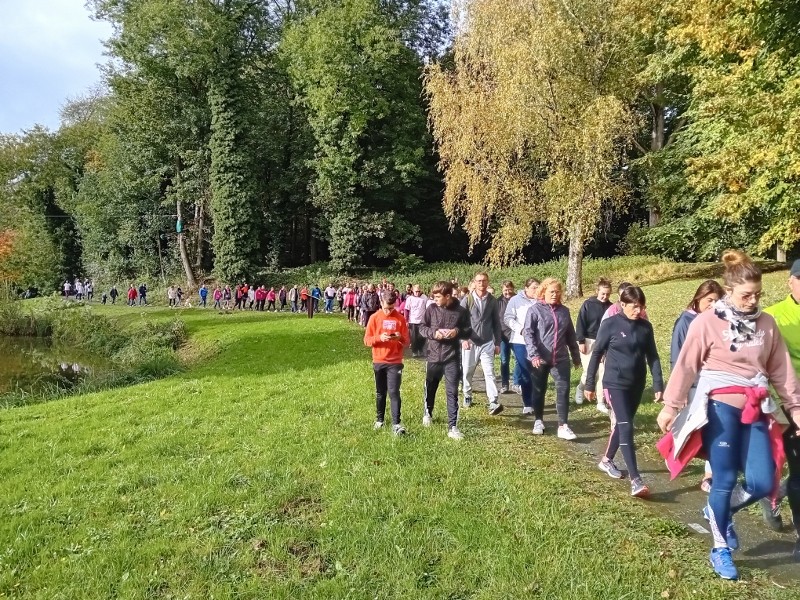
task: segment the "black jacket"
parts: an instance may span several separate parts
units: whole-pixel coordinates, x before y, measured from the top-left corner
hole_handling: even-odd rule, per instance
[[[456,299],[452,299],[449,305],[445,307],[440,307],[434,303],[427,307],[422,322],[419,327],[420,334],[428,340],[426,347],[426,358],[429,363],[443,363],[460,359],[460,341],[469,339],[472,333],[469,314],[466,308],[462,307]],[[438,329],[454,329],[459,330],[456,338],[444,340],[434,339]]]
[[[461,306],[467,309],[470,315],[470,320],[472,333],[469,339],[477,345],[484,345],[493,340],[496,346],[500,345],[502,330],[502,324],[497,305],[497,300],[487,292],[483,299],[483,310],[480,310],[478,304],[471,292],[461,300]]]
[[[646,366],[649,365],[653,380],[653,388],[655,392],[663,392],[664,386],[661,365],[655,342],[652,324],[646,319],[629,319],[622,312],[602,321],[587,370],[585,388],[591,390],[595,388],[597,371],[601,357],[606,355],[603,388],[624,389],[643,388],[646,378]]]
[[[497,298],[498,313],[501,321],[502,336],[501,337],[504,342],[508,343],[513,333],[510,327],[506,326],[504,317],[507,306],[511,299],[501,295],[501,296]]]
[[[593,297],[586,300],[582,305],[579,311],[576,324],[576,335],[578,343],[584,343],[586,339],[596,339],[602,318],[606,311],[612,304],[610,301],[601,302],[597,297]]]

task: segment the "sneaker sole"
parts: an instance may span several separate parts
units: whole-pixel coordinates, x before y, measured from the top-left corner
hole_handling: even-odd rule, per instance
[[[598,469],[602,472],[606,474],[611,478],[614,479],[622,479],[623,477],[622,473],[620,471],[618,476],[613,474],[608,470],[602,467],[602,463],[601,463],[599,464],[598,465]]]
[[[734,581],[738,580],[738,575],[736,576],[728,577],[730,576],[725,576],[717,572],[715,567],[714,566],[713,561],[709,561],[715,574],[722,579],[730,581]]]
[[[632,497],[641,498],[649,498],[650,496],[650,492],[649,488],[645,487],[643,489],[638,491],[635,493],[632,492],[631,495]]]
[[[493,416],[497,415],[503,412],[504,408],[504,406],[503,405],[499,405],[495,410],[489,411],[489,414]]]

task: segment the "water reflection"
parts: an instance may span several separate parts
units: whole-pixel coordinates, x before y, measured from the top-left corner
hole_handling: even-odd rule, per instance
[[[12,338],[0,336],[0,396],[12,392],[34,393],[50,390],[54,387],[70,389],[94,374],[103,361],[67,346],[60,346],[38,338]]]

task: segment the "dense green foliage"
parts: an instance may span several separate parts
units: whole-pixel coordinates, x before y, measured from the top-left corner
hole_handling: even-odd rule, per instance
[[[92,15],[113,24],[102,88],[66,102],[58,132],[36,129],[0,136],[0,277],[7,286],[53,288],[78,274],[109,281],[182,277],[188,287],[213,274],[228,284],[257,273],[327,261],[338,273],[419,261],[460,260],[538,262],[565,254],[571,240],[570,291],[579,290],[581,255],[655,254],[676,260],[712,260],[723,247],[736,246],[766,257],[778,246],[792,255],[800,239],[800,96],[797,28],[800,12],[792,2],[735,0],[516,2],[417,0],[204,0],[90,0]]]

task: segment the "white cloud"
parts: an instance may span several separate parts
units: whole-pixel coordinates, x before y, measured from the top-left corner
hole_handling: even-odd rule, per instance
[[[38,123],[56,130],[59,124],[59,110],[66,100],[80,95],[99,82],[101,77],[96,64],[105,62],[101,39],[107,39],[111,34],[111,26],[104,22],[92,21],[83,0],[0,0],[0,71],[0,131],[9,133],[27,129]]]

